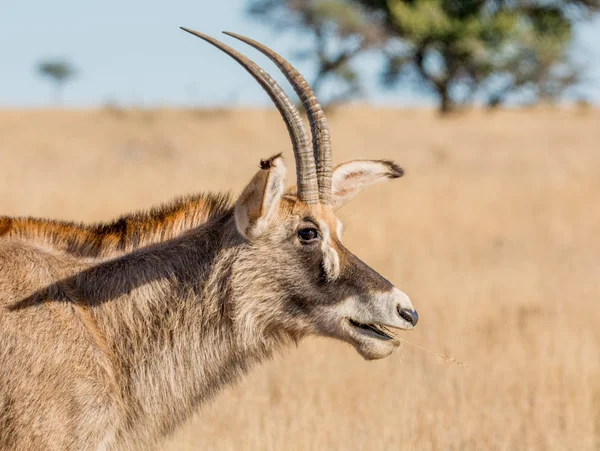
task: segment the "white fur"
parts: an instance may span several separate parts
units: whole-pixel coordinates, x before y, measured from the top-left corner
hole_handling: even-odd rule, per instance
[[[337,221],[337,232],[338,238],[341,242],[344,228],[344,226],[342,222],[338,219],[336,217]]]
[[[408,295],[397,288],[394,287],[392,291],[389,296],[394,299],[396,299],[398,303],[402,309],[415,310],[410,299]]]
[[[331,235],[328,227],[323,221],[320,225],[322,237],[323,266],[328,280],[331,281],[336,280],[340,274],[340,265],[339,256],[335,249],[331,245]]]
[[[390,175],[390,167],[384,162],[373,160],[354,160],[339,165],[334,170],[332,174],[332,205],[334,209],[338,209],[347,203],[366,187],[374,183],[386,180]]]
[[[412,329],[414,326],[401,318],[398,312],[398,308],[405,309],[414,310],[409,297],[402,291],[394,287],[391,291],[373,293],[367,302],[363,299],[359,299],[353,296],[348,298],[339,305],[338,313],[362,323],[375,323],[403,329]]]

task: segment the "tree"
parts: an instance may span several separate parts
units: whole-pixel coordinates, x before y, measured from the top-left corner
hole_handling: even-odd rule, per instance
[[[537,100],[556,99],[567,88],[577,82],[580,69],[568,56],[575,19],[600,8],[600,1],[594,0],[553,1],[458,0],[352,0],[373,11],[380,11],[383,24],[392,35],[406,44],[400,52],[389,52],[383,79],[385,85],[392,86],[412,71],[417,73],[419,80],[439,97],[441,113],[451,112],[457,105],[470,103],[476,95],[484,97],[489,106],[500,105],[512,93],[528,94]]]
[[[329,106],[346,100],[361,93],[362,89],[358,71],[351,64],[352,60],[361,53],[382,45],[386,41],[381,28],[365,9],[345,0],[250,0],[248,11],[253,16],[268,23],[278,31],[293,31],[310,36],[310,40],[298,40],[301,44],[294,55],[296,59],[313,59],[317,66],[316,74],[311,84],[316,93],[321,93],[324,83],[335,81],[339,88],[330,98],[321,99],[323,104]]]
[[[578,81],[581,68],[568,58],[575,22],[600,9],[600,0],[253,0],[253,3],[270,4],[269,12],[287,10],[288,18],[292,9],[302,20],[296,20],[295,25],[316,34],[317,28],[338,31],[334,37],[339,40],[367,42],[369,48],[381,48],[386,58],[381,78],[385,86],[394,87],[401,80],[414,79],[426,90],[433,92],[438,97],[441,113],[449,113],[461,105],[472,103],[475,98],[481,98],[490,106],[501,105],[510,96],[520,94],[520,98],[538,101],[556,99],[569,87]],[[359,27],[350,28],[350,33],[340,33],[344,28],[344,13],[347,9],[359,17],[353,20]],[[334,13],[311,16],[330,3],[335,4]],[[351,58],[365,49],[357,48],[357,52],[346,53],[343,67],[349,67]],[[362,37],[365,29],[378,38],[374,41]],[[327,68],[327,59],[323,60],[318,50],[320,68]],[[331,33],[322,39],[333,39]],[[326,47],[322,42],[317,47]]]
[[[61,101],[63,88],[66,82],[75,75],[76,71],[67,61],[59,60],[50,60],[46,61],[43,61],[38,64],[38,72],[43,76],[51,79],[55,86],[54,102],[58,105]]]

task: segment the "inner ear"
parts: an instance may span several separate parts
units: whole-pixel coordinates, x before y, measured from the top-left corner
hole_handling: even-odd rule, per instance
[[[238,199],[235,206],[235,220],[238,231],[248,239],[255,239],[264,233],[271,220],[275,215],[283,193],[286,173],[286,168],[282,156],[278,154],[268,159],[261,160],[260,169],[246,187]]]
[[[391,161],[385,160],[353,160],[339,165],[333,170],[332,177],[332,207],[335,209],[341,208],[366,187],[377,182],[400,177],[404,174],[403,169]]]

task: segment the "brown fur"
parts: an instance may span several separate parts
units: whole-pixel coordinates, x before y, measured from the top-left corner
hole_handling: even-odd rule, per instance
[[[111,223],[90,226],[29,218],[0,218],[0,449],[5,450],[37,449],[62,450],[99,449],[146,449],[163,439],[215,393],[285,344],[313,333],[333,337],[352,343],[365,358],[384,358],[397,344],[366,337],[349,326],[348,318],[405,327],[395,310],[410,303],[393,290],[393,286],[342,246],[336,231],[338,222],[331,208],[301,203],[290,193],[284,195],[285,166],[280,156],[275,156],[255,175],[234,206],[225,195],[205,195],[187,198],[146,213],[127,215]],[[317,227],[322,238],[314,243],[302,243],[297,232],[304,227]]]
[[[0,239],[9,239],[35,242],[78,257],[109,257],[130,252],[136,249],[173,238],[201,225],[214,216],[231,207],[230,196],[223,194],[201,194],[194,196],[183,197],[166,205],[143,212],[125,215],[112,222],[89,225],[63,221],[57,221],[34,218],[18,218],[0,217]]]
[[[247,349],[227,318],[228,309],[222,296],[228,291],[227,282],[215,273],[209,282],[202,277],[208,268],[193,269],[203,260],[209,259],[227,275],[231,268],[214,252],[206,249],[230,234],[231,214],[221,211],[212,227],[205,226],[187,236],[171,238],[98,265],[90,264],[72,256],[37,249],[35,237],[26,243],[3,238],[0,248],[0,293],[0,335],[2,339],[0,354],[0,413],[0,449],[80,449],[102,447],[118,449],[143,447],[168,433],[200,402],[213,394],[218,387],[249,367],[252,361],[269,354],[277,340]],[[124,231],[99,233],[103,228],[79,228],[94,242],[110,243],[109,247],[91,255],[109,255],[124,248],[114,247],[120,238],[133,236]],[[68,235],[53,234],[51,243],[61,250],[67,250],[60,238]],[[138,215],[140,230],[149,230],[148,241],[157,236],[157,230],[144,228]],[[38,232],[50,223],[33,221]],[[95,249],[82,240],[80,249]],[[195,301],[206,293],[205,302],[200,304]],[[151,214],[146,224],[156,226]],[[191,381],[190,375],[196,375],[199,380]],[[42,235],[46,245],[48,235]],[[209,364],[200,363],[208,358]]]

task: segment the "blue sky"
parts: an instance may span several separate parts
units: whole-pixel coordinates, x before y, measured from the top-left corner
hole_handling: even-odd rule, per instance
[[[48,106],[52,95],[51,84],[35,73],[36,62],[45,58],[66,57],[77,69],[79,74],[64,90],[63,105],[82,107],[100,105],[110,102],[133,106],[195,105],[204,106],[231,104],[244,106],[269,104],[268,98],[247,73],[228,57],[204,42],[180,30],[178,26],[186,26],[215,36],[245,52],[283,83],[283,79],[263,56],[232,39],[220,34],[222,30],[236,31],[264,42],[284,55],[290,55],[294,36],[282,37],[267,27],[244,16],[245,0],[174,0],[170,2],[155,0],[106,0],[102,1],[60,0],[49,1],[3,0],[0,4],[0,45],[2,60],[0,68],[0,108]],[[589,81],[580,90],[600,104],[600,16],[594,22],[578,28],[574,52],[589,65]],[[377,85],[377,67],[375,58],[367,57],[359,61],[367,86],[368,99],[375,104],[412,105],[426,103],[426,99],[412,88],[399,89],[393,92],[380,90]],[[314,68],[307,62],[296,64],[310,81]]]

